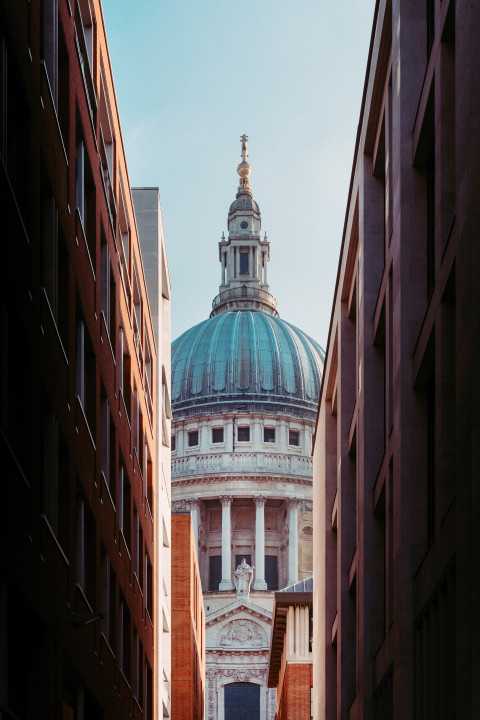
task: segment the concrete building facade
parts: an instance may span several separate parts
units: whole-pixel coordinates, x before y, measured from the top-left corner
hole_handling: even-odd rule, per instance
[[[154,594],[155,616],[159,620],[155,623],[156,631],[154,641],[157,672],[155,676],[155,695],[159,716],[169,717],[171,702],[171,546],[171,455],[170,446],[171,424],[171,359],[170,355],[171,333],[171,291],[160,198],[158,188],[133,188],[132,195],[148,295],[148,299],[156,348],[156,423],[155,446],[157,461],[157,472],[152,487],[153,516],[155,520],[154,557]]]
[[[172,617],[172,630],[174,638],[172,653],[172,720],[205,720],[205,616],[202,590],[197,557],[197,551],[191,515],[187,513],[174,513],[172,517],[172,603],[174,610]]]
[[[206,617],[207,720],[272,720],[276,710],[275,691],[267,687],[268,657],[274,591],[311,574],[312,554],[312,472],[311,441],[319,391],[323,353],[320,347],[297,328],[280,319],[266,279],[270,246],[265,234],[262,238],[260,210],[250,189],[246,139],[243,135],[239,188],[228,213],[228,238],[223,235],[218,247],[221,270],[220,294],[214,299],[210,318],[184,333],[172,345],[172,507],[191,512],[197,546]]]
[[[0,5],[0,187],[2,214],[2,260],[0,267],[0,453],[1,460],[0,545],[0,713],[3,718],[151,718],[164,716],[168,703],[162,708],[163,669],[155,652],[161,602],[155,578],[158,526],[156,479],[163,460],[157,453],[157,413],[162,414],[162,365],[168,378],[169,337],[155,337],[123,146],[100,0],[50,0],[13,3],[1,0]],[[161,309],[168,316],[168,302]]]
[[[480,93],[478,84],[480,5],[462,0],[378,0],[376,7],[333,306],[314,450],[314,660],[315,718],[473,718],[480,714],[478,681],[480,639],[477,558],[480,548],[478,411],[480,396],[477,364],[480,348],[478,214],[477,189],[480,182]]]

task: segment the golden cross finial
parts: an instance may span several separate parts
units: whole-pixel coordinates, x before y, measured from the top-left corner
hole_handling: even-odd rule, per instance
[[[248,136],[244,134],[241,137],[242,147],[242,151],[241,156],[242,154],[242,160],[245,161],[248,155],[247,148]]]

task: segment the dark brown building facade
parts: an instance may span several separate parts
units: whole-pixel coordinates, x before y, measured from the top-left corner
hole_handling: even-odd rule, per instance
[[[477,561],[480,548],[480,384],[478,366],[480,347],[480,214],[478,210],[480,182],[480,4],[459,0],[378,0],[376,8],[340,256],[316,434],[314,461],[314,718],[369,718],[388,719],[471,718],[480,716],[480,598]]]
[[[0,280],[0,714],[2,718],[153,718],[154,656],[154,519],[156,352],[101,10],[100,0],[1,0],[0,5],[0,202],[2,210]]]

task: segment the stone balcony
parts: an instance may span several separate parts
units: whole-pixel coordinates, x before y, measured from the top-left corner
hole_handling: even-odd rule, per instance
[[[261,452],[225,452],[223,453],[191,455],[172,459],[172,479],[206,473],[221,473],[225,472],[231,474],[237,472],[242,474],[249,473],[276,473],[299,476],[311,479],[313,474],[313,462],[311,457],[296,455]]]

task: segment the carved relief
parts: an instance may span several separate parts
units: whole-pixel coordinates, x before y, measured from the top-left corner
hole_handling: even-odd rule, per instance
[[[228,669],[218,672],[225,677],[230,678],[235,682],[249,682],[252,678],[264,680],[266,677],[266,670],[256,669]]]
[[[232,621],[226,625],[220,636],[220,645],[233,647],[244,646],[250,646],[259,647],[268,645],[266,634],[259,624],[253,621],[245,619],[241,619]]]
[[[172,502],[172,511],[183,512],[189,512],[189,509],[188,500],[176,500]]]

